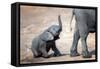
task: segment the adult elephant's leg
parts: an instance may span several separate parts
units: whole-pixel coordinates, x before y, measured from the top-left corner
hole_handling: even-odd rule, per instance
[[[90,58],[91,56],[91,55],[88,50],[87,41],[86,43],[88,33],[84,34],[81,34],[81,38],[82,48],[82,54],[84,58]]]
[[[82,22],[78,24],[80,36],[81,40],[82,48],[82,56],[85,58],[90,58],[91,56],[89,53],[86,40],[87,40],[88,32],[88,28],[86,23],[86,19],[85,22],[84,20],[82,24]]]
[[[70,56],[75,57],[75,56],[79,56],[79,53],[77,51],[77,45],[80,37],[79,32],[77,25],[76,23],[75,28],[75,29],[74,33],[72,46],[70,50]]]
[[[84,58],[90,58],[91,56],[91,55],[88,50],[87,41],[86,43],[87,37],[88,34],[83,34],[85,35],[81,36],[82,49],[82,54]]]

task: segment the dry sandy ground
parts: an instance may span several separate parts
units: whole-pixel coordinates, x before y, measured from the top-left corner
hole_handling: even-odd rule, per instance
[[[73,35],[74,27],[75,23],[75,19],[74,18],[71,26],[73,27],[73,29],[72,31],[70,31],[70,27],[69,26],[71,25],[69,25],[72,13],[72,9],[70,8],[56,8],[48,7],[50,8],[46,7],[39,7],[25,6],[21,6],[21,31],[20,33],[21,37],[20,54],[20,63],[36,63],[49,62],[53,62],[57,61],[55,62],[64,61],[68,61],[85,60],[94,60],[95,58],[95,54],[92,55],[92,58],[82,58],[82,56],[75,57],[71,57],[69,56],[70,50],[70,48],[72,44]],[[57,47],[60,51],[60,52],[65,55],[57,57],[45,58],[41,58],[43,57],[38,58],[34,58],[32,57],[32,53],[30,49],[29,49],[31,46],[32,39],[40,34],[46,29],[52,25],[58,24],[58,17],[59,13],[61,15],[61,19],[63,24],[61,25],[63,25],[63,29],[60,35],[60,39],[56,41]],[[95,33],[91,33],[93,34],[89,34],[87,41],[89,50],[90,52],[94,52],[95,50]],[[81,55],[81,44],[79,40],[78,49],[78,51]],[[53,53],[54,52],[50,51],[49,54]]]

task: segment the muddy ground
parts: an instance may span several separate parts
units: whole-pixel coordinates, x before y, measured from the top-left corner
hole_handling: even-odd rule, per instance
[[[21,15],[21,31],[20,33],[21,37],[20,54],[20,63],[34,63],[51,62],[68,61],[85,60],[94,60],[95,58],[95,53],[94,55],[95,49],[95,33],[89,34],[87,41],[88,45],[89,51],[93,53],[92,58],[85,58],[85,59],[80,55],[81,56],[75,57],[70,57],[70,48],[72,44],[73,35],[75,23],[75,19],[73,19],[72,23],[71,27],[72,25],[72,31],[70,31],[70,21],[72,13],[72,8],[65,8],[49,7],[50,8],[46,7],[41,7],[37,6],[39,7],[29,6],[21,6],[21,11],[20,9]],[[46,29],[52,25],[58,24],[58,15],[61,15],[61,19],[63,24],[61,25],[63,25],[63,29],[60,35],[60,39],[56,41],[57,48],[58,48],[63,55],[58,57],[42,58],[43,57],[38,58],[34,58],[32,57],[32,53],[30,49],[32,41],[33,38],[38,36],[40,34]],[[81,43],[79,40],[78,48],[78,52],[81,54]],[[53,53],[50,49],[49,55],[50,54]]]

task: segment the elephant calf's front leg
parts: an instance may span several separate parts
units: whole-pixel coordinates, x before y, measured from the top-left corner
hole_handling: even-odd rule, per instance
[[[55,42],[54,42],[52,46],[52,50],[54,51],[54,55],[52,56],[61,56],[61,54],[59,50],[57,48]]]

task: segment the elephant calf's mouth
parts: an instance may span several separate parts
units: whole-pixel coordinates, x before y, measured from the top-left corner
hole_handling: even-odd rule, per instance
[[[55,40],[59,39],[60,37],[59,36],[55,36],[54,39]]]

